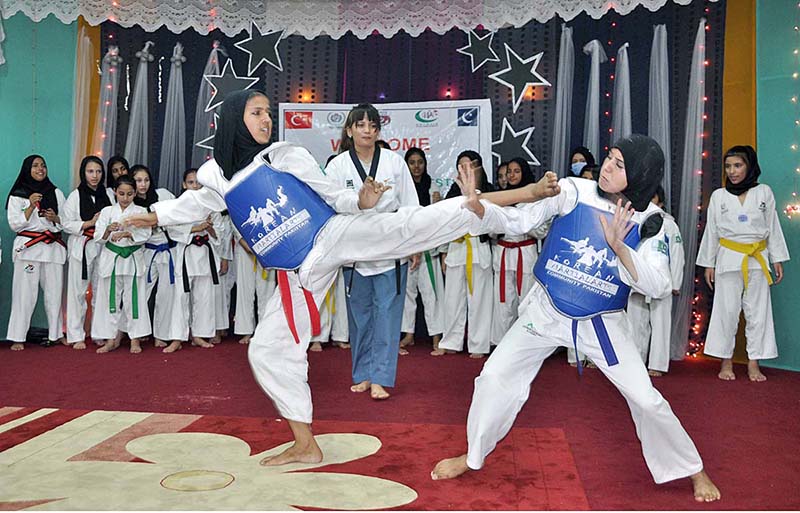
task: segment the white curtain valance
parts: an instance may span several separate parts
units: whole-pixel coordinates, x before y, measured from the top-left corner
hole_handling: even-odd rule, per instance
[[[191,27],[202,35],[219,28],[227,36],[234,36],[244,30],[249,30],[253,20],[264,32],[283,30],[288,34],[298,34],[310,39],[323,34],[338,39],[349,31],[362,40],[376,31],[389,38],[401,30],[415,37],[428,28],[440,35],[453,28],[470,29],[481,25],[490,31],[509,26],[520,27],[532,20],[545,22],[557,15],[568,22],[584,11],[597,20],[613,8],[618,13],[624,15],[641,5],[654,12],[670,1],[684,6],[693,0],[410,0],[399,2],[392,0],[144,0],[2,0],[2,14],[6,19],[20,12],[37,22],[52,14],[65,23],[72,23],[80,15],[94,26],[109,19],[126,27],[138,25],[150,33],[163,26],[177,34]]]

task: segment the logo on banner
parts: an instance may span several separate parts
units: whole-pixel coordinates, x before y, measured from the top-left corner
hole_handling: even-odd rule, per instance
[[[344,125],[346,118],[346,114],[342,112],[330,112],[327,117],[327,122],[331,127],[340,128]]]
[[[439,113],[438,109],[424,109],[416,112],[414,117],[418,123],[417,126],[429,126],[431,127],[438,126],[438,117]]]
[[[391,123],[392,118],[391,117],[388,113],[384,112],[379,112],[380,120],[381,124],[381,128],[383,128],[387,126]]]
[[[312,120],[313,112],[309,111],[286,111],[284,114],[286,126],[289,129],[312,129]]]
[[[459,108],[457,112],[458,117],[457,120],[457,126],[478,126],[478,108]]]

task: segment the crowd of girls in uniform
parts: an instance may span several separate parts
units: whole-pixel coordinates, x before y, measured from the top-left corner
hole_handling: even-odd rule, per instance
[[[6,201],[8,225],[16,234],[12,248],[13,276],[11,309],[6,338],[14,351],[23,349],[41,287],[50,340],[84,350],[92,340],[101,354],[118,348],[127,335],[132,353],[139,353],[146,338],[165,352],[175,352],[185,343],[210,349],[229,332],[246,345],[276,288],[276,271],[262,268],[225,213],[213,212],[201,223],[152,228],[122,228],[121,221],[129,215],[153,210],[153,205],[176,197],[172,192],[157,186],[149,168],[116,155],[105,163],[95,155],[83,158],[78,171],[79,184],[67,197],[49,180],[46,160],[41,155],[26,156]],[[499,343],[517,317],[520,305],[535,283],[532,270],[548,228],[546,224],[522,236],[497,233],[473,237],[469,234],[401,260],[364,262],[341,269],[320,306],[321,332],[312,338],[310,350],[319,352],[328,341],[352,351],[353,392],[369,391],[376,400],[390,396],[384,388],[394,386],[398,357],[414,344],[417,296],[421,296],[427,333],[433,340],[432,355],[440,356],[465,350],[474,358],[482,358]],[[705,269],[705,280],[715,294],[704,353],[722,359],[719,379],[734,380],[732,357],[740,311],[745,315],[749,380],[764,381],[758,361],[777,357],[769,286],[780,283],[789,257],[770,187],[757,181],[760,173],[756,152],[749,146],[734,146],[724,156],[724,186],[712,194],[696,263]],[[457,186],[440,192],[428,172],[426,153],[413,147],[402,157],[379,145],[379,115],[370,104],[354,107],[343,130],[342,153],[329,159],[324,174],[339,187],[358,188],[366,175],[391,185],[373,211],[392,212],[406,205],[428,205],[461,194]],[[664,212],[672,283],[669,294],[658,298],[632,293],[627,309],[640,352],[652,377],[669,371],[672,296],[679,294],[687,257],[674,218]],[[535,182],[536,176],[525,159],[516,158],[498,165],[493,186],[478,152],[466,150],[459,154],[454,166],[470,163],[477,171],[481,191],[514,190]],[[571,152],[567,177],[597,181],[600,169],[589,149],[578,147]],[[196,168],[184,172],[182,191],[200,189]],[[590,357],[570,349],[567,358],[574,365],[594,366]],[[651,201],[665,210],[663,189],[658,189]]]

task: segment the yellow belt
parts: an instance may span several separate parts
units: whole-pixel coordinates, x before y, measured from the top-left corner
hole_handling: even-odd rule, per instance
[[[253,272],[256,272],[258,268],[258,264],[255,255],[251,255],[251,257],[253,261]],[[268,278],[268,270],[262,267],[261,274],[261,276],[263,280],[267,280]]]
[[[335,296],[334,294],[338,279],[338,275],[337,278],[333,282],[331,286],[326,293],[324,300],[331,315],[333,315],[336,313],[335,300]]]
[[[767,264],[760,252],[767,248],[767,241],[763,240],[758,242],[750,243],[743,243],[732,241],[727,239],[721,238],[720,245],[744,255],[741,265],[745,291],[747,289],[748,283],[748,258],[753,257],[757,260],[770,286],[773,282]]]
[[[466,243],[466,277],[468,286],[469,294],[472,295],[473,293],[473,252],[472,245],[470,241],[472,237],[468,234],[452,242],[459,243]]]

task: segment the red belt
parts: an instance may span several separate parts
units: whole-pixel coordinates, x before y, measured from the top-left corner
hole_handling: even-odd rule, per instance
[[[299,344],[300,342],[295,323],[294,318],[293,304],[289,280],[287,275],[287,271],[277,270],[277,281],[284,311],[290,330],[296,343]],[[319,311],[318,310],[311,292],[303,288],[303,291],[309,314],[311,325],[312,337],[318,335],[321,331]]]
[[[23,248],[28,248],[36,244],[41,243],[50,244],[57,243],[66,248],[66,245],[62,239],[60,232],[52,232],[48,230],[41,232],[24,230],[16,234],[19,236],[23,236],[31,239],[24,244]]]
[[[506,263],[505,257],[506,255],[506,249],[518,248],[516,276],[517,294],[521,295],[524,265],[523,264],[522,247],[530,246],[536,243],[536,239],[528,239],[516,242],[507,241],[502,239],[497,241],[497,244],[503,248],[501,256],[499,287],[499,297],[501,303],[505,303],[505,285]]]

